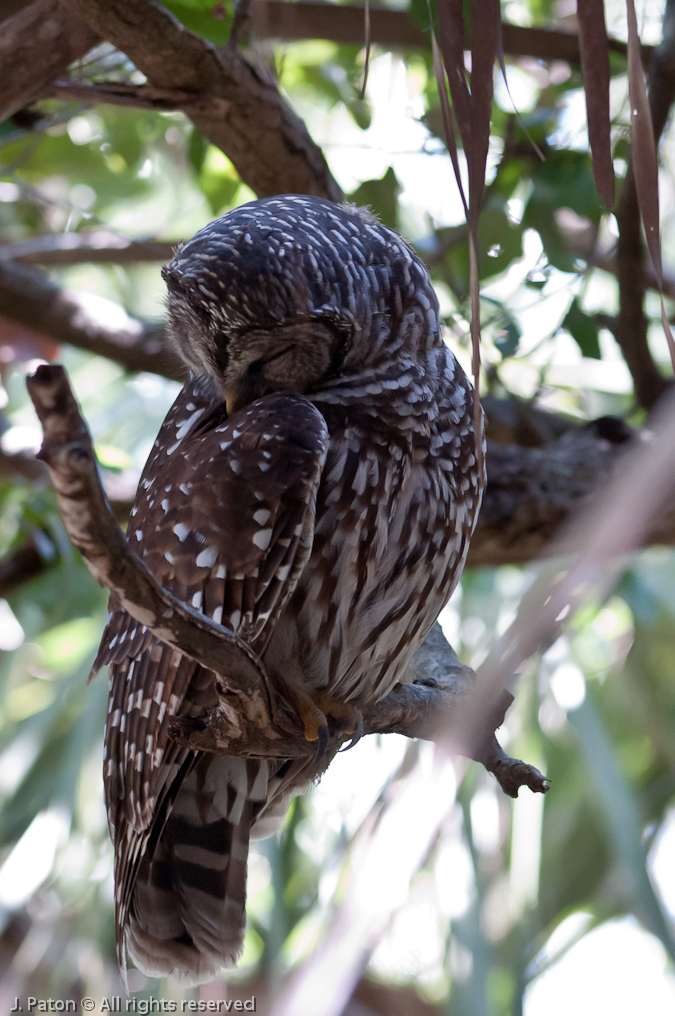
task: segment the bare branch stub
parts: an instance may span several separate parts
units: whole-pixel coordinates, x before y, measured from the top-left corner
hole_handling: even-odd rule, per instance
[[[62,367],[42,365],[26,382],[45,434],[39,457],[47,464],[66,530],[96,580],[113,592],[127,611],[160,639],[218,675],[219,706],[209,717],[176,720],[171,734],[185,746],[243,757],[306,758],[316,754],[316,745],[305,740],[298,718],[274,693],[260,660],[241,638],[174,597],[131,550],[106,501],[98,474],[91,438]],[[521,784],[545,793],[546,781],[537,770],[503,754],[493,733],[502,722],[511,697],[507,695],[491,708],[483,710],[475,690],[474,671],[461,665],[436,624],[413,660],[411,683],[398,685],[386,698],[363,709],[364,734],[393,732],[445,742],[456,752],[478,760],[494,773],[505,792],[514,796]],[[461,731],[452,730],[458,703],[475,696],[484,719],[472,744],[462,743]],[[334,730],[327,750],[333,753],[352,736]]]

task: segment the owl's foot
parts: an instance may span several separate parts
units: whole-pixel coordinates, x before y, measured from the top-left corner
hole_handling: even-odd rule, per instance
[[[323,753],[327,746],[329,733],[327,719],[331,718],[340,731],[355,735],[350,745],[355,743],[360,738],[363,727],[361,714],[357,707],[351,703],[342,701],[326,692],[318,692],[310,693],[294,689],[292,693],[293,704],[303,724],[306,741],[319,741],[319,752]]]

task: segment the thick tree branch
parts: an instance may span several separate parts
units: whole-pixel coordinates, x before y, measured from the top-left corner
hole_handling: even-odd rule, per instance
[[[113,591],[123,607],[141,624],[151,629],[158,638],[215,673],[221,704],[213,715],[195,720],[179,719],[173,724],[173,737],[190,746],[245,757],[309,758],[316,754],[316,746],[306,741],[299,720],[275,694],[260,660],[240,637],[183,603],[161,585],[131,549],[109,510],[98,477],[91,439],[61,367],[43,365],[28,380],[28,390],[45,432],[40,456],[48,465],[65,528],[95,579]],[[494,739],[494,729],[502,722],[511,697],[501,697],[469,745],[459,732],[452,732],[453,706],[474,694],[474,671],[461,666],[438,630],[417,658],[417,685],[397,687],[390,697],[363,712],[364,732],[400,732],[408,736],[443,737],[455,734],[453,743],[458,751],[485,762],[508,793],[515,797],[519,786],[526,785],[538,792],[546,792],[548,783],[536,769],[505,756]],[[328,750],[333,752],[349,735],[334,730]]]
[[[95,318],[76,294],[59,288],[40,273],[22,265],[0,260],[0,314],[23,325],[48,334],[58,341],[107,357],[131,371],[149,370],[169,378],[183,380],[185,374],[174,355],[166,348],[164,328],[143,327],[140,322],[131,320],[127,330],[114,329]]]
[[[608,416],[583,427],[573,427],[556,439],[538,447],[523,448],[515,445],[489,442],[487,458],[487,485],[477,527],[471,542],[468,560],[468,566],[511,564],[522,564],[546,554],[551,540],[573,512],[586,502],[613,473],[633,433],[619,420]],[[669,532],[668,542],[675,542],[675,519],[670,523],[662,518],[650,534],[652,539],[661,539]]]
[[[616,271],[619,284],[620,308],[613,332],[634,380],[636,399],[646,409],[652,409],[669,384],[658,368],[649,349],[647,332],[648,324],[644,309],[644,300],[648,279],[638,199],[631,159],[623,185],[617,212],[617,222],[619,229],[616,258]],[[650,62],[649,85],[649,98],[655,136],[657,144],[665,128],[675,95],[675,2],[668,0],[664,17],[662,43],[655,49]]]
[[[189,103],[183,107],[202,135],[225,152],[232,161],[241,177],[260,197],[287,192],[313,194],[339,200],[341,191],[330,174],[322,152],[309,136],[303,123],[283,100],[271,75],[262,68],[255,68],[237,49],[215,47],[187,29],[162,6],[147,0],[64,0],[65,6],[129,56],[148,79],[153,88],[183,91],[199,102],[207,95],[210,109],[196,109]]]
[[[53,80],[64,72],[71,63],[83,56],[100,40],[98,34],[76,15],[62,7],[58,0],[38,0],[3,23],[0,32],[0,121],[5,120],[19,109],[42,96]]]

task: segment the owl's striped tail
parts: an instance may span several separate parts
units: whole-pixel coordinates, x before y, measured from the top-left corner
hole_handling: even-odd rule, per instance
[[[139,969],[153,977],[165,976],[185,985],[202,983],[213,978],[223,966],[234,966],[242,950],[245,927],[246,876],[249,841],[252,827],[268,796],[269,762],[203,754],[183,781],[163,827],[155,830],[137,873],[126,929],[126,945],[131,958]]]

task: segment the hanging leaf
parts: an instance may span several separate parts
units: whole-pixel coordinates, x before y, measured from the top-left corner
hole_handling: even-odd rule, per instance
[[[577,14],[579,30],[579,42],[582,76],[584,82],[589,140],[592,154],[594,176],[599,195],[609,210],[615,205],[615,183],[611,147],[609,94],[610,75],[609,46],[604,13],[604,0],[577,0]]]
[[[442,52],[455,116],[467,161],[469,198],[467,202],[462,184],[456,152],[454,130],[445,92],[445,75],[439,71],[439,54],[432,28],[432,47],[434,51],[434,63],[448,145],[469,228],[469,282],[471,313],[472,369],[474,380],[474,421],[476,433],[480,433],[480,409],[478,401],[480,370],[480,310],[478,224],[484,189],[492,107],[494,61],[498,50],[501,27],[499,0],[471,0],[472,61],[471,91],[468,86],[464,61],[465,29],[463,0],[438,0],[437,9]],[[477,445],[477,459],[482,460],[482,449]]]
[[[468,160],[471,143],[471,121],[470,98],[464,62],[464,20],[462,0],[439,0],[437,7],[440,43],[454,111],[463,146]]]
[[[497,54],[499,37],[501,28],[499,0],[475,0],[472,4],[472,40],[471,103],[471,147],[467,156],[469,160],[469,203],[473,221],[477,223],[484,191],[492,109],[494,65]]]
[[[655,138],[641,55],[641,46],[638,32],[634,0],[627,0],[628,32],[628,72],[629,98],[631,110],[630,126],[632,161],[637,195],[647,244],[654,268],[661,297],[661,316],[673,367],[675,372],[675,341],[667,317],[663,295],[663,277],[659,228],[658,164]]]
[[[585,313],[581,308],[576,297],[572,301],[567,314],[563,320],[561,326],[568,331],[578,344],[583,356],[595,359],[601,359],[601,353],[599,343],[599,329],[597,323],[593,317]]]
[[[365,97],[369,67],[371,44],[371,24],[369,0],[365,0],[364,11],[364,36],[365,58],[362,86],[360,91],[359,98],[362,101]]]
[[[383,177],[379,179],[365,181],[349,196],[349,200],[360,206],[369,206],[382,222],[394,230],[398,227],[398,198],[402,188],[393,169],[389,167]]]

